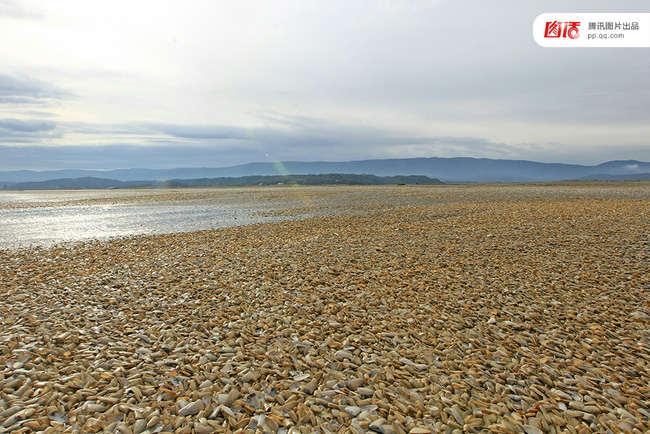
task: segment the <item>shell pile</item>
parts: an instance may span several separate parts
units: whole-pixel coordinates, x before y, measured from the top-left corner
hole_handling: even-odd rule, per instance
[[[650,183],[609,183],[599,184],[480,186],[346,187],[328,190],[333,213],[322,207],[316,217],[190,233],[125,238],[0,252],[0,432],[232,433],[438,433],[486,432],[501,433],[645,433],[650,429]],[[306,196],[324,192],[316,187],[299,189]],[[259,190],[296,195],[295,188]]]

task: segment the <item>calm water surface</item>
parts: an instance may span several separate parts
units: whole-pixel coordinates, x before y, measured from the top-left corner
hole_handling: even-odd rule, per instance
[[[53,192],[0,193],[0,248],[13,248],[33,245],[48,246],[59,243],[144,234],[157,234],[192,231],[253,223],[279,219],[261,216],[258,212],[263,210],[243,201],[239,202],[231,200],[221,204],[201,204],[196,201],[166,201],[137,200],[125,203],[118,203],[126,197],[123,192],[99,192],[88,193],[83,191]],[[96,201],[105,199],[117,202],[106,204],[100,203],[74,204],[85,200]]]

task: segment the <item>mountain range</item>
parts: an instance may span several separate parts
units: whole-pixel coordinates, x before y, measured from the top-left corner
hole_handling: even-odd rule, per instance
[[[650,163],[633,160],[623,160],[611,161],[592,166],[575,164],[553,163],[545,163],[523,160],[513,160],[460,157],[452,158],[433,158],[378,159],[341,162],[300,162],[254,163],[218,168],[130,169],[100,170],[63,170],[41,171],[25,170],[0,172],[0,188],[10,188],[17,183],[46,181],[68,178],[99,178],[125,182],[138,181],[159,181],[191,179],[281,175],[338,174],[365,174],[383,177],[388,176],[397,176],[420,175],[436,178],[445,183],[482,182],[537,182],[592,179],[599,180],[650,180]]]

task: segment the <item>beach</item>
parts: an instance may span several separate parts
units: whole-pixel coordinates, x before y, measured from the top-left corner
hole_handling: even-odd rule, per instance
[[[197,231],[82,241],[51,246],[0,250],[0,432],[349,433],[511,432],[530,433],[649,432],[650,420],[650,182],[571,182],[543,184],[490,184],[435,186],[301,187],[281,186],[244,189],[192,189],[175,191],[160,200],[214,204],[224,191],[238,200],[245,194],[255,212],[292,219]],[[127,201],[156,194],[134,191],[91,200]]]

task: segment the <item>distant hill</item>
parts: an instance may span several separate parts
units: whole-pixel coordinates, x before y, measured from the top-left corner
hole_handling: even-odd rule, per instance
[[[89,177],[81,177],[79,178],[70,178],[56,179],[44,181],[9,183],[5,183],[4,185],[0,185],[0,189],[9,190],[29,190],[64,189],[96,189],[119,188],[132,188],[147,187],[154,183],[154,181],[121,181],[108,179]]]
[[[633,160],[611,161],[593,166],[557,163],[542,163],[524,160],[506,160],[466,158],[435,158],[384,159],[341,162],[305,162],[255,163],[219,168],[132,169],[119,169],[106,171],[94,170],[23,171],[0,172],[0,187],[9,183],[45,181],[54,179],[90,177],[123,181],[192,179],[257,176],[323,174],[339,173],[352,174],[369,174],[377,176],[390,176],[423,175],[432,178],[437,178],[446,183],[459,182],[537,182],[588,179],[594,176],[622,176],[634,178],[650,172],[650,163]]]
[[[379,185],[402,184],[441,184],[440,180],[418,175],[404,176],[382,177],[364,174],[360,175],[352,174],[330,174],[312,175],[286,175],[231,177],[192,179],[178,179],[163,181],[121,181],[117,180],[91,177],[67,178],[33,182],[8,183],[0,188],[6,190],[46,190],[69,189],[94,189],[127,188],[185,187],[234,186],[265,185],[290,184],[305,185]]]
[[[650,173],[639,173],[641,174],[627,175],[620,175],[602,174],[598,174],[587,176],[580,180],[588,180],[611,181],[639,180],[650,180]]]

